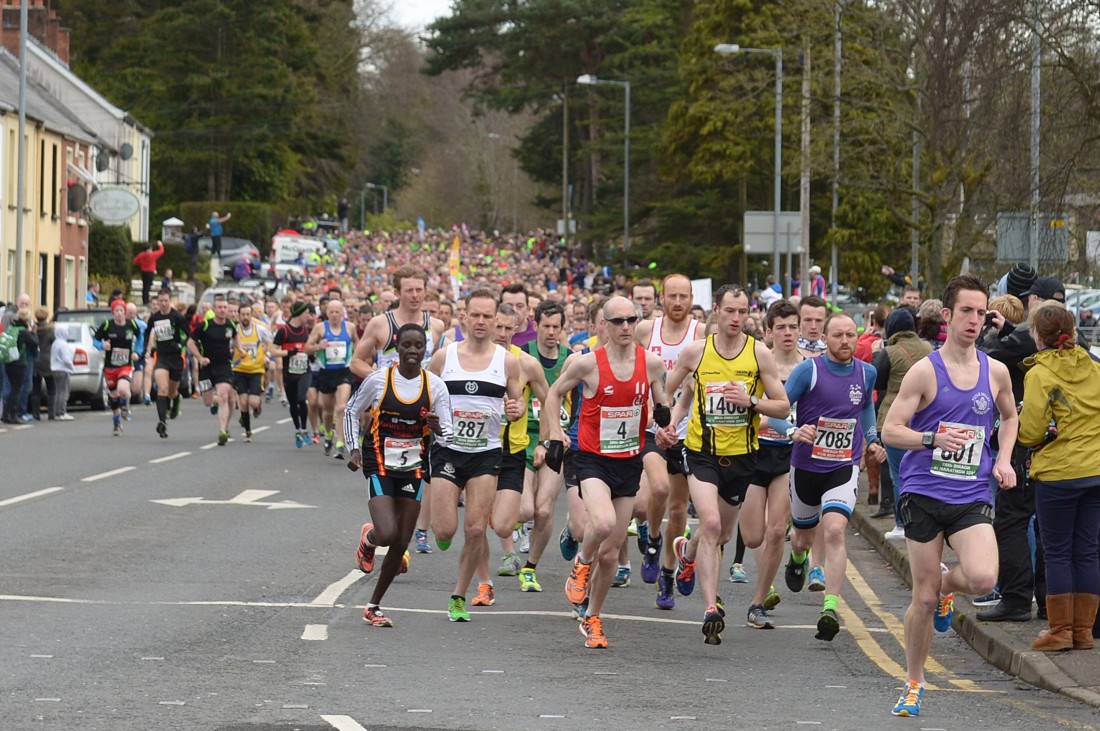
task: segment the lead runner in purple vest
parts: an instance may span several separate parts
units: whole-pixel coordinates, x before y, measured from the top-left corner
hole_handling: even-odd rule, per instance
[[[825,548],[825,597],[817,625],[816,639],[831,641],[840,630],[837,607],[847,564],[845,532],[856,502],[860,458],[866,440],[869,457],[884,462],[885,452],[877,437],[876,420],[871,396],[876,378],[875,367],[852,357],[858,336],[853,318],[841,312],[835,312],[826,319],[824,327],[826,350],[825,356],[804,360],[793,369],[785,385],[789,401],[797,404],[797,428],[787,428],[787,436],[793,439],[790,488],[792,524],[791,555],[784,574],[788,588],[796,593],[804,587],[809,566],[808,552],[817,530],[823,531]]]
[[[929,653],[933,623],[938,631],[945,632],[951,627],[954,591],[980,596],[992,590],[998,575],[998,550],[992,523],[989,484],[991,474],[1005,490],[1015,486],[1015,473],[1009,462],[1019,426],[1007,366],[976,350],[975,344],[983,325],[988,301],[987,286],[973,275],[958,276],[947,285],[942,298],[947,337],[944,347],[919,362],[908,372],[884,422],[883,439],[893,447],[909,450],[901,461],[899,513],[904,524],[913,581],[912,598],[904,619],[908,681],[892,713],[901,716],[918,716],[924,687],[923,667]],[[940,561],[945,541],[956,553],[960,563],[949,571]],[[989,441],[999,414],[998,440],[1000,450],[994,462]]]

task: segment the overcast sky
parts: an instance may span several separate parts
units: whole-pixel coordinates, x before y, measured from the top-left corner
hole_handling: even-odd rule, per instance
[[[398,0],[392,4],[392,16],[399,24],[414,30],[421,30],[429,23],[438,17],[450,15],[451,0]]]

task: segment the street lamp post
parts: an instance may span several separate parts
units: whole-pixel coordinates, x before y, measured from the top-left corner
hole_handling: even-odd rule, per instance
[[[622,81],[598,78],[594,75],[585,74],[577,77],[577,83],[583,85],[597,85],[601,84],[618,86],[623,88],[625,92],[624,152],[624,197],[623,212],[624,248],[629,249],[631,244],[630,233],[630,128],[631,86],[629,81]]]
[[[387,186],[378,184],[366,183],[366,189],[380,189],[383,193],[383,204],[382,213],[384,214],[388,205],[388,190]]]
[[[777,282],[781,281],[780,262],[780,230],[782,147],[782,101],[783,79],[782,49],[743,48],[736,44],[717,44],[713,50],[722,55],[732,55],[738,53],[757,53],[775,56],[776,69],[774,156],[774,170],[773,275]],[[790,285],[788,281],[784,288],[789,296]]]

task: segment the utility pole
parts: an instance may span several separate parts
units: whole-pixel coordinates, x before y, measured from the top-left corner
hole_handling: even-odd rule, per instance
[[[1029,262],[1033,271],[1038,271],[1040,186],[1040,177],[1039,160],[1040,156],[1041,84],[1041,41],[1039,33],[1040,13],[1040,0],[1033,0],[1033,21],[1034,25],[1031,40],[1031,104],[1030,127],[1030,171],[1031,203],[1029,235]]]
[[[20,11],[19,63],[18,100],[18,128],[16,224],[16,252],[14,291],[10,294],[13,302],[24,288],[24,247],[23,243],[26,175],[26,147],[25,140],[26,118],[26,66],[28,23],[28,0],[22,0]]]
[[[799,278],[805,291],[808,286],[810,247],[810,120],[811,68],[810,44],[808,36],[803,36],[802,60],[803,64],[801,124],[801,172],[800,197],[801,241],[802,253],[799,258]],[[788,255],[788,271],[790,271],[790,260]]]
[[[840,151],[840,132],[841,112],[840,108],[841,88],[842,32],[842,0],[836,0],[835,7],[834,62],[833,145],[833,167],[831,221],[830,227],[835,233],[836,225],[836,217],[839,201]],[[831,257],[830,278],[832,301],[835,306],[838,298],[838,248],[835,242],[831,245]]]
[[[569,176],[569,135],[568,112],[568,85],[563,83],[563,94],[562,99],[563,109],[562,124],[563,136],[562,159],[562,206],[563,240],[569,241],[569,213],[568,198]]]

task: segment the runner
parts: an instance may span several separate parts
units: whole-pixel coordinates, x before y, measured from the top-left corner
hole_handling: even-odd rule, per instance
[[[311,442],[309,431],[307,398],[312,378],[310,368],[311,356],[304,350],[312,328],[312,314],[305,302],[295,302],[290,309],[290,316],[286,323],[274,333],[271,353],[275,356],[281,358],[282,366],[280,371],[283,375],[283,383],[291,417],[295,431],[295,444],[298,449]]]
[[[427,342],[424,330],[416,324],[405,324],[397,332],[398,364],[373,372],[353,396],[346,410],[342,427],[347,445],[352,445],[347,467],[354,472],[362,465],[368,482],[369,506],[372,521],[363,525],[356,563],[365,574],[374,569],[376,547],[389,547],[371,597],[364,611],[364,620],[376,627],[392,627],[392,622],[381,610],[380,603],[396,574],[408,570],[407,547],[416,523],[424,476],[428,469],[429,431],[447,440],[452,436],[450,402],[446,384],[436,375],[421,369]],[[360,450],[360,418],[364,412],[370,413],[370,427]]]
[[[767,613],[779,603],[781,597],[774,589],[773,582],[782,558],[791,509],[790,494],[790,466],[792,443],[785,435],[788,424],[776,430],[769,419],[761,420],[760,443],[756,467],[737,523],[746,545],[753,549],[757,573],[756,587],[747,613],[747,626],[759,629],[774,629]],[[772,343],[772,352],[780,379],[785,384],[795,366],[806,358],[798,351],[799,319],[798,309],[787,300],[779,300],[770,307],[765,316],[765,333]],[[793,408],[789,420],[794,420]]]
[[[433,446],[431,457],[431,490],[435,496],[431,523],[440,550],[448,549],[457,530],[457,507],[460,492],[465,491],[464,542],[459,561],[458,577],[448,606],[449,620],[457,622],[469,621],[465,597],[477,566],[488,561],[489,551],[485,528],[496,493],[497,479],[501,469],[501,420],[518,421],[524,414],[519,362],[492,341],[498,303],[490,291],[481,289],[467,296],[468,339],[434,354],[428,368],[446,382],[451,398],[454,438],[448,446]]]
[[[554,470],[561,469],[564,449],[560,410],[564,396],[582,383],[584,398],[579,419],[579,451],[574,459],[589,520],[582,543],[565,586],[566,599],[575,607],[589,601],[579,624],[588,648],[605,648],[609,645],[602,627],[600,613],[615,574],[619,548],[624,540],[642,470],[641,455],[644,444],[650,394],[653,400],[655,421],[659,427],[669,426],[670,414],[664,387],[665,366],[660,357],[635,344],[635,333],[641,312],[625,297],[615,296],[603,306],[609,334],[608,344],[592,353],[579,356],[550,389],[541,414],[541,434],[548,440],[546,462]]]
[[[179,416],[181,398],[179,390],[184,367],[183,350],[187,341],[188,326],[182,315],[172,306],[170,289],[164,287],[159,293],[155,303],[157,310],[149,318],[147,331],[148,335],[145,355],[147,359],[154,353],[156,357],[153,373],[157,389],[157,403],[158,423],[156,429],[161,438],[167,438],[167,419]]]
[[[228,319],[228,303],[221,295],[215,297],[212,317],[201,322],[193,329],[187,347],[199,365],[198,388],[204,402],[218,418],[219,427],[218,446],[225,446],[229,440],[228,425],[232,412],[232,354],[237,348],[236,338],[237,334],[236,326]],[[215,394],[222,408],[212,405]]]
[[[990,475],[1006,490],[1016,486],[1016,473],[1010,462],[1019,426],[1008,367],[976,350],[975,343],[984,324],[989,288],[974,275],[964,275],[949,281],[942,298],[947,339],[943,347],[917,362],[906,375],[884,421],[883,438],[893,447],[908,450],[901,460],[899,509],[904,525],[913,580],[912,599],[904,617],[907,685],[891,713],[898,716],[919,716],[924,687],[924,664],[929,654],[933,626],[942,633],[951,628],[955,591],[981,597],[992,590],[998,578],[998,549],[992,522]],[[945,542],[953,549],[960,563],[949,571],[940,561]],[[994,461],[989,441],[999,416],[997,436],[1000,449]]]
[[[121,299],[111,302],[112,319],[104,321],[93,334],[94,339],[102,342],[107,365],[104,370],[104,376],[108,393],[108,402],[112,412],[113,436],[121,436],[123,432],[122,415],[128,408],[131,391],[131,380],[133,365],[139,354],[135,349],[139,336],[139,331],[135,322],[126,318],[127,303]]]
[[[144,373],[146,366],[144,355],[147,341],[146,334],[148,325],[146,321],[140,317],[137,305],[133,303],[127,303],[126,312],[127,319],[134,322],[140,332],[135,344],[134,349],[137,356],[134,363],[131,378],[131,402],[127,406],[125,417],[127,421],[132,421],[132,400],[137,400],[147,406],[152,403],[148,395],[149,387],[144,377]]]
[[[759,416],[789,416],[790,407],[770,350],[740,329],[749,312],[749,296],[736,285],[723,285],[715,294],[714,312],[718,331],[702,341],[691,342],[683,349],[666,384],[671,391],[684,387],[671,415],[673,424],[690,413],[687,437],[684,443],[690,495],[700,523],[690,540],[676,535],[674,545],[678,559],[677,587],[683,595],[692,593],[698,570],[705,608],[702,628],[706,645],[719,645],[724,627],[724,611],[719,609],[717,593],[721,563],[719,547],[728,541],[757,464]],[[670,426],[657,432],[657,440],[663,448],[670,448],[680,440],[676,429]]]
[[[799,301],[800,327],[800,335],[798,343],[799,353],[807,358],[818,357],[825,353],[827,347],[826,340],[822,337],[823,327],[828,311],[827,303],[822,297],[812,294]],[[824,566],[827,559],[825,543],[820,531],[816,530],[811,551],[812,562],[808,578],[808,590],[813,591],[824,591],[826,586]]]
[[[641,575],[645,583],[657,583],[656,608],[667,610],[675,608],[674,577],[677,560],[673,546],[674,538],[683,534],[686,528],[689,493],[687,481],[682,468],[682,452],[677,448],[670,451],[676,458],[670,460],[667,453],[659,448],[654,439],[646,440],[643,461],[645,468],[644,480],[639,495],[648,490],[646,503],[647,519],[639,525],[638,545],[643,554]],[[636,331],[636,341],[645,348],[659,356],[665,365],[666,373],[671,373],[680,354],[687,345],[706,336],[706,327],[691,316],[692,292],[690,279],[683,274],[672,274],[665,278],[662,285],[664,314],[654,320],[640,323]],[[686,417],[677,427],[681,440],[688,434]],[[668,521],[663,540],[661,530],[667,506]]]
[[[784,575],[790,591],[798,592],[804,587],[809,566],[808,551],[819,523],[825,547],[826,583],[823,608],[817,624],[817,639],[831,641],[840,630],[837,607],[847,564],[845,531],[856,502],[859,463],[865,441],[869,443],[868,455],[880,462],[885,461],[885,452],[877,437],[876,420],[871,396],[876,376],[874,366],[852,358],[858,335],[854,321],[847,314],[837,311],[827,318],[823,328],[827,346],[825,356],[804,361],[793,369],[786,385],[789,401],[797,406],[797,428],[788,429],[787,434],[793,438],[790,496],[792,514],[791,555]]]
[[[349,367],[357,343],[354,328],[347,325],[343,303],[337,300],[330,300],[326,306],[326,319],[315,324],[305,348],[306,352],[317,357],[320,369],[316,377],[316,387],[319,394],[324,442],[324,455],[344,459],[344,436],[335,434],[334,423],[343,423],[345,409],[351,394],[351,383],[352,373]]]
[[[253,311],[251,305],[243,304],[239,306],[239,318],[236,347],[233,358],[233,387],[238,397],[238,405],[241,413],[240,422],[245,431],[244,440],[247,444],[252,441],[251,418],[258,418],[261,412],[264,389],[264,379],[267,368],[267,350],[272,342],[272,334],[260,321],[253,319]]]

